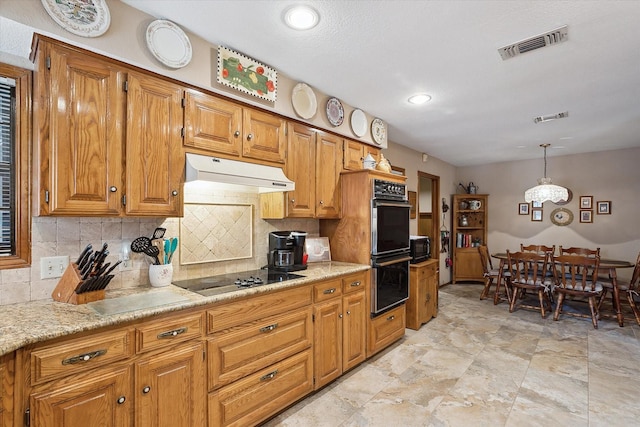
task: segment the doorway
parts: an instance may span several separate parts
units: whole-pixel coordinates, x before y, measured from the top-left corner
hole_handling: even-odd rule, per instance
[[[440,184],[440,180],[439,176],[434,175],[418,171],[418,185],[417,206],[418,228],[418,234],[424,236],[429,236],[431,240],[431,254],[432,258],[438,259],[440,251],[440,209],[439,205],[440,197],[439,192]]]

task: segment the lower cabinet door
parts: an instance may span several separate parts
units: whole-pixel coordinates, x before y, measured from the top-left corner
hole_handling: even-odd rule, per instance
[[[242,427],[256,425],[312,391],[313,387],[313,372],[312,351],[309,349],[262,370],[257,372],[209,394],[209,427],[226,426],[233,426]]]
[[[206,373],[204,357],[204,342],[195,342],[168,350],[162,354],[150,356],[146,359],[136,363],[135,393],[136,403],[135,408],[136,426],[153,427],[200,427],[205,424],[206,414],[206,390],[205,385]]]
[[[369,311],[366,302],[366,296],[364,290],[359,292],[345,295],[343,301],[345,315],[343,321],[343,344],[342,348],[343,360],[343,373],[355,366],[364,361],[366,357],[366,321]]]
[[[370,320],[369,328],[368,357],[389,346],[390,344],[404,336],[405,331],[406,317],[405,305],[403,304]]]
[[[318,304],[314,308],[314,369],[315,389],[318,389],[339,377],[342,373],[342,355],[343,325],[342,302],[342,298],[335,298],[332,300]]]
[[[123,367],[119,369],[105,369],[101,371],[94,371],[66,379],[53,384],[49,384],[36,388],[30,397],[30,407],[31,425],[41,427],[131,427],[131,412],[134,399],[131,387],[131,367]],[[38,391],[40,388],[53,391]]]

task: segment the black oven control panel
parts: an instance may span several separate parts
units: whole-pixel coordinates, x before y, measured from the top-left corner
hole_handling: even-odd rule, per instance
[[[406,186],[405,184],[376,179],[374,179],[373,184],[373,195],[374,199],[399,200],[403,201],[407,200],[406,191]]]

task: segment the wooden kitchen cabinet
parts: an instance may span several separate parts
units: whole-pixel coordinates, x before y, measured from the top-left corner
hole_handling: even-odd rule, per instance
[[[381,150],[377,148],[355,141],[346,139],[344,140],[343,157],[343,170],[359,170],[363,169],[363,161],[370,153],[375,160],[378,161]]]
[[[287,217],[295,217],[314,218],[316,210],[316,142],[317,130],[300,124],[290,122],[288,125],[288,156],[286,170],[286,174],[289,179],[295,182],[295,190],[284,193]]]
[[[14,352],[0,357],[0,427],[8,427],[13,426],[14,422],[14,394],[15,396],[14,379],[15,365]]]
[[[405,303],[372,319],[369,325],[369,337],[367,357],[370,357],[388,346],[400,338],[405,335],[406,313]]]
[[[455,194],[452,201],[452,228],[453,272],[452,283],[454,284],[459,281],[471,281],[484,282],[484,272],[477,246],[487,244],[488,216],[488,195],[482,194]],[[471,209],[471,201],[480,202],[479,209]]]
[[[366,359],[366,343],[367,335],[366,330],[367,320],[370,310],[367,304],[366,293],[366,289],[369,285],[368,277],[368,273],[359,273],[342,278],[343,294],[343,309],[344,313],[343,322],[342,365],[343,373],[358,365]]]
[[[146,216],[169,217],[182,215],[181,184],[183,180],[184,160],[181,131],[183,126],[182,87],[169,81],[135,71],[118,62],[78,48],[36,34],[31,58],[36,62],[34,90],[35,168],[40,171],[35,198],[40,215],[96,216]]]
[[[439,273],[438,260],[433,259],[417,264],[410,264],[410,281],[409,298],[406,303],[407,328],[416,330],[432,318],[437,316],[438,300],[438,277]]]
[[[342,139],[336,136],[323,132],[318,132],[316,148],[316,213],[315,217],[321,219],[328,219],[339,218],[341,214],[341,198],[340,175],[342,167]]]

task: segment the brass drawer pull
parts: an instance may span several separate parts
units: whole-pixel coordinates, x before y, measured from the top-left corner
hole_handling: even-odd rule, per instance
[[[62,365],[69,365],[84,362],[90,361],[90,360],[103,355],[107,353],[106,349],[99,350],[83,354],[66,359],[62,360]]]
[[[393,320],[395,319],[395,315],[391,315],[393,316],[390,316],[386,319],[389,321]]]
[[[186,327],[182,327],[180,328],[160,333],[157,336],[158,339],[171,338],[184,333],[187,332],[188,328]]]
[[[330,288],[332,289],[327,289],[322,292],[325,294],[332,294],[336,292],[336,288]]]
[[[149,393],[151,389],[150,386],[145,386],[142,390],[143,395],[144,394],[148,394]]]
[[[278,372],[278,370],[276,370],[272,372],[261,377],[260,380],[261,381],[265,381],[273,379],[277,374]]]
[[[349,285],[352,287],[356,287],[361,285],[361,281],[356,281],[354,282],[353,282]]]
[[[271,325],[270,325],[260,328],[260,332],[266,333],[274,330],[278,327],[278,324],[276,323]]]
[[[122,404],[126,401],[126,397],[124,396],[122,396],[118,398],[117,401],[118,404]]]

